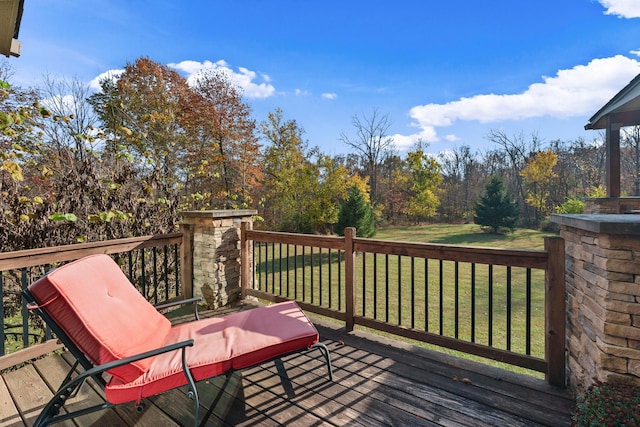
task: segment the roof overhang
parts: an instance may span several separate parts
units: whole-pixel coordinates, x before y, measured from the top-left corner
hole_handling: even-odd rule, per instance
[[[632,126],[640,124],[640,73],[626,86],[596,113],[589,120],[585,128],[587,130],[606,129],[609,123],[621,126]]]
[[[0,0],[0,54],[7,56],[20,56],[21,44],[18,40],[18,36],[22,14],[24,0]]]

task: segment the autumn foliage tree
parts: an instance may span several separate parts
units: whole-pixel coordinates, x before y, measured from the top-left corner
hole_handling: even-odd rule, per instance
[[[531,158],[527,162],[525,166],[519,174],[523,177],[526,194],[525,202],[535,209],[536,222],[549,215],[554,206],[549,199],[554,185],[558,176],[554,170],[558,160],[558,156],[551,150],[545,150],[537,153]]]

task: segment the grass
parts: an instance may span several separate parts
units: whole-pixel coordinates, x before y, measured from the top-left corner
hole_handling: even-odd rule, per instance
[[[359,254],[356,261],[357,313],[391,323],[525,354],[527,350],[526,296],[530,294],[531,308],[529,354],[544,359],[544,270],[531,270],[531,279],[528,287],[526,268],[509,268],[511,280],[507,285],[508,268],[499,266],[476,265],[472,274],[472,264],[447,261],[415,259],[408,257]],[[257,277],[263,290],[336,309],[344,310],[344,261],[338,262],[338,252],[315,249],[312,257],[310,249],[285,245],[268,245],[257,248]],[[520,229],[509,235],[494,235],[485,233],[476,225],[448,225],[435,225],[380,229],[374,238],[385,240],[525,249],[543,249],[546,234],[532,230]],[[510,369],[541,377],[542,374],[515,367]],[[423,343],[416,343],[426,347],[434,347]]]

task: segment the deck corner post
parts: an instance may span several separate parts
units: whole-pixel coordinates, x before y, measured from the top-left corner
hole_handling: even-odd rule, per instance
[[[544,241],[545,250],[548,254],[547,267],[545,271],[545,357],[547,364],[546,381],[551,385],[563,387],[566,385],[566,317],[565,254],[564,238],[559,237],[546,237]]]
[[[352,227],[347,227],[344,231],[344,235],[345,239],[344,243],[345,261],[345,291],[346,331],[349,332],[353,331],[355,323],[355,306],[356,300],[355,277],[355,262],[356,254],[354,250],[354,239],[356,235],[356,229]]]
[[[240,228],[241,234],[240,249],[241,247],[241,298],[245,299],[247,295],[247,290],[251,283],[251,264],[252,258],[250,242],[246,235],[248,231],[252,229],[252,222],[243,221]]]
[[[180,226],[182,234],[182,242],[180,246],[180,282],[182,289],[182,294],[183,298],[188,299],[193,297],[193,225],[182,223]]]

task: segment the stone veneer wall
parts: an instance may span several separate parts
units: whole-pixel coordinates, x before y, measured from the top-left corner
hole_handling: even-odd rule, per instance
[[[552,220],[560,225],[560,235],[565,240],[567,303],[567,355],[569,386],[581,392],[595,381],[625,380],[640,383],[640,217],[633,215],[553,215]]]
[[[192,239],[193,261],[193,297],[202,296],[208,307],[214,309],[228,304],[240,298],[240,275],[241,271],[240,234],[240,227],[242,222],[252,223],[252,218],[258,212],[254,210],[214,210],[210,211],[191,211],[183,213],[183,224],[188,225]]]
[[[589,198],[585,199],[585,203],[584,212],[590,214],[619,214],[636,213],[640,212],[640,197],[622,197],[620,198]]]

